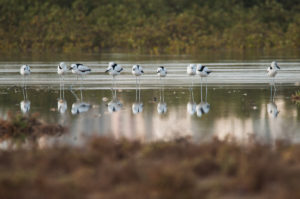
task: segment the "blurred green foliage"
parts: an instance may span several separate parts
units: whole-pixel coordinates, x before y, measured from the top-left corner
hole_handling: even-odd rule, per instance
[[[0,0],[0,51],[29,50],[36,51],[40,50],[57,51],[88,51],[117,50],[115,49],[145,51],[153,53],[167,52],[172,53],[185,53],[201,51],[203,49],[259,49],[300,48],[300,0],[216,0],[212,1],[202,0],[103,0],[54,0],[50,1],[36,0]]]

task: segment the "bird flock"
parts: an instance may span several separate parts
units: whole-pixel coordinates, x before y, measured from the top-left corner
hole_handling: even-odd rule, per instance
[[[197,75],[201,77],[201,102],[198,106],[194,101],[193,90],[191,88],[191,101],[188,103],[187,108],[188,113],[192,115],[196,112],[198,117],[209,112],[210,106],[207,102],[207,77],[213,72],[207,66],[200,64],[189,64],[186,69],[187,75],[193,77]],[[82,79],[83,76],[89,74],[92,70],[87,66],[79,63],[71,64],[69,68],[66,63],[62,62],[57,66],[57,73],[60,77],[60,80],[63,80],[63,76],[69,71],[77,75],[77,81],[79,75]],[[141,92],[140,89],[140,79],[144,72],[143,68],[140,64],[136,64],[132,66],[132,75],[134,75],[136,79],[136,85],[139,85],[139,89],[136,87],[136,102],[132,106],[132,110],[134,114],[139,113],[143,111],[143,104],[140,99]],[[72,114],[76,114],[88,111],[91,106],[87,103],[83,101],[82,92],[80,88],[81,98],[77,97],[75,93],[71,90],[72,94],[77,98],[77,102],[72,105]],[[114,62],[109,62],[105,72],[112,76],[114,83],[116,76],[120,75],[123,70],[122,66]],[[112,89],[113,100],[107,104],[109,112],[116,112],[121,109],[122,105],[117,98],[116,94],[116,90]],[[64,98],[64,85],[60,82],[60,97],[58,101],[58,109],[60,113],[64,113],[67,108],[67,104]],[[160,83],[160,97],[158,105],[157,110],[159,114],[163,114],[167,112],[167,106],[164,100],[164,89]],[[27,97],[26,86],[25,82],[23,82],[23,93],[24,99],[20,104],[22,112],[25,113],[29,111],[30,107],[30,102]],[[268,103],[268,112],[275,117],[277,117],[278,113],[277,107],[274,104],[274,98],[276,90],[275,84],[271,86],[272,103],[270,106]],[[267,68],[267,75],[274,80],[275,77],[280,69],[276,61],[273,61]],[[20,69],[20,74],[24,77],[26,82],[27,77],[31,74],[31,70],[29,65],[22,65]],[[157,75],[160,79],[166,77],[168,73],[167,68],[163,66],[159,66],[156,71]],[[204,77],[206,80],[206,91],[205,100],[202,99],[202,80]],[[274,95],[272,95],[272,87],[274,85]]]
[[[77,80],[79,75],[81,76],[89,74],[92,70],[87,66],[79,63],[73,64],[68,68],[66,64],[62,61],[57,67],[57,73],[61,76],[65,74],[71,69],[72,73],[77,75]],[[202,78],[207,78],[212,71],[206,66],[205,66],[201,64],[189,64],[187,67],[187,73],[189,76],[193,76],[198,75]],[[107,67],[105,71],[105,73],[107,73],[113,77],[113,79],[118,75],[120,75],[123,70],[122,66],[114,62],[109,62]],[[277,74],[280,69],[276,61],[273,61],[267,69],[267,75],[270,77],[274,78]],[[136,80],[141,77],[144,73],[142,66],[138,64],[134,64],[132,68],[132,73],[136,78]],[[163,66],[159,66],[156,71],[157,75],[161,78],[166,77],[168,73],[167,68]],[[29,65],[22,65],[20,69],[20,74],[23,76],[27,76],[31,74],[31,70]]]

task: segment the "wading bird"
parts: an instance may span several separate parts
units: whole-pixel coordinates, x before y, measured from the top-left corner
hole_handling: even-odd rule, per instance
[[[160,77],[166,77],[167,73],[167,69],[163,66],[159,66],[157,69],[157,75]]]
[[[202,82],[202,78],[204,77],[208,78],[206,77],[212,72],[208,69],[209,68],[201,64],[197,64],[197,74],[200,75],[201,79]],[[207,79],[206,80],[207,82]]]
[[[190,76],[192,76],[192,87],[194,82],[194,77],[196,73],[197,69],[196,71],[197,67],[196,69],[196,64],[189,64],[187,67],[187,74]]]
[[[22,65],[20,69],[20,74],[24,76],[30,75],[31,71],[29,66],[27,65]]]
[[[137,78],[141,76],[143,74],[144,74],[143,68],[139,65],[133,65],[132,70],[132,74],[135,75],[136,79],[136,85],[137,83]],[[139,79],[139,85],[140,83],[140,77]]]
[[[81,75],[82,78],[82,75],[85,75],[90,73],[91,71],[92,70],[88,67],[82,64],[76,63],[78,64],[71,64],[70,70],[72,70],[72,74],[73,73],[77,75],[77,79],[78,79],[78,75]]]
[[[273,83],[272,81],[271,86],[272,88],[272,84],[273,84],[275,92],[276,92],[275,77],[280,69],[280,68],[277,63],[278,62],[274,61],[270,64],[272,65],[267,68],[267,73],[270,78],[271,76]]]

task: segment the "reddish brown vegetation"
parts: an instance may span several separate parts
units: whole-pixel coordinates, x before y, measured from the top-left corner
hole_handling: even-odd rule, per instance
[[[16,115],[8,114],[8,119],[4,120],[5,119],[0,119],[0,140],[11,139],[23,140],[27,138],[33,139],[40,136],[45,135],[59,135],[63,133],[66,129],[60,125],[56,124],[47,124],[38,119],[39,114],[34,114],[30,116]]]
[[[32,199],[37,198],[67,198],[78,199],[87,198],[91,199],[98,198],[114,199],[149,198],[238,198],[242,197],[251,198],[300,198],[299,184],[300,172],[300,145],[292,145],[282,142],[272,147],[257,143],[244,147],[231,142],[215,140],[200,145],[184,140],[169,142],[160,142],[145,144],[123,140],[117,141],[105,138],[95,138],[84,147],[66,147],[50,148],[42,150],[29,149],[29,150],[4,151],[0,152],[0,198],[28,198]]]

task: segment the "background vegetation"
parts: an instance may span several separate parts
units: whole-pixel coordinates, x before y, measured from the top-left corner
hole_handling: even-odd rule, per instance
[[[28,50],[35,51],[43,50],[54,51],[100,51],[110,49],[135,50],[156,53],[162,52],[185,53],[200,51],[204,49],[259,49],[300,48],[300,0],[216,0],[212,1],[202,0],[119,0],[54,0],[50,1],[36,0],[0,0],[0,51]]]

